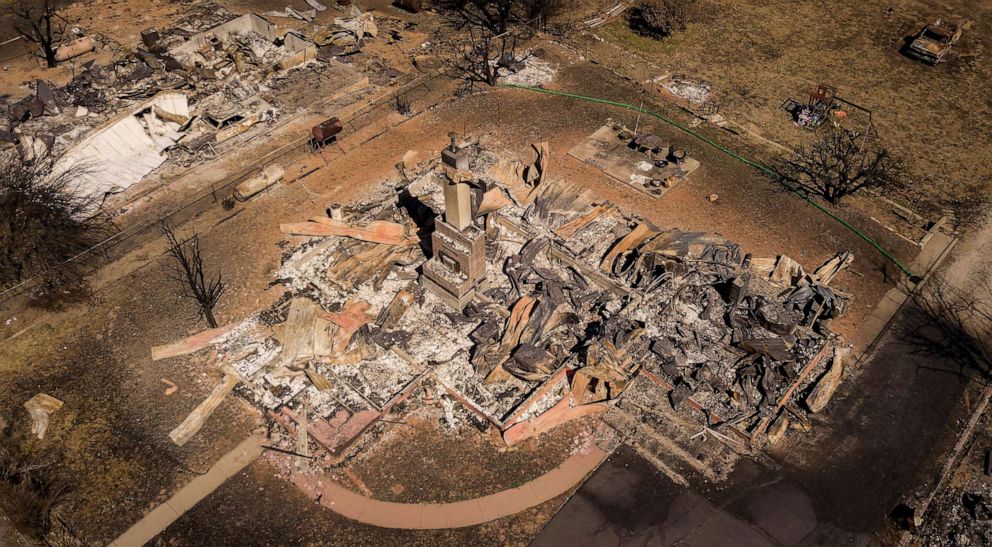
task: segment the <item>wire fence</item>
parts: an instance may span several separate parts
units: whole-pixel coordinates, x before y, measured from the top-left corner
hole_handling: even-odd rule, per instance
[[[0,63],[7,62],[17,58],[23,57],[31,53],[31,47],[27,40],[20,36],[19,36],[0,42]]]

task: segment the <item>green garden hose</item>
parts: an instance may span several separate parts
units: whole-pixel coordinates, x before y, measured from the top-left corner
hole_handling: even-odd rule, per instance
[[[812,199],[801,187],[793,186],[773,169],[759,162],[746,158],[701,134],[659,113],[630,104],[599,98],[529,86],[514,84],[502,84],[501,87],[520,89],[576,99],[619,107],[638,112],[658,119],[686,133],[749,166],[768,175],[779,184],[834,220],[871,245],[909,277],[914,277],[914,274],[889,252],[872,238]]]

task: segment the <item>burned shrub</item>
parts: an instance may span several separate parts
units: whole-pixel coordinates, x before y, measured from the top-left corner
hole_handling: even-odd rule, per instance
[[[640,34],[654,38],[660,39],[685,30],[696,0],[639,0],[629,12],[629,24],[631,28]]]
[[[52,511],[67,492],[68,484],[44,475],[40,472],[51,464],[33,460],[18,450],[7,434],[0,433],[0,507],[17,528],[37,539],[44,538],[51,528],[52,520]]]
[[[50,161],[27,166],[11,154],[0,159],[0,218],[5,219],[0,225],[0,287],[6,287],[37,277],[40,281],[37,295],[41,304],[54,305],[65,297],[76,294],[83,285],[79,264],[71,259],[97,242],[105,224],[102,218],[94,214],[94,199],[79,192],[75,182],[86,168],[78,167],[54,173]]]

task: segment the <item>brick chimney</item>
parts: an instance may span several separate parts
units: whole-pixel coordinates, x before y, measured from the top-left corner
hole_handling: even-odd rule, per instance
[[[472,222],[471,191],[471,187],[467,184],[462,182],[448,181],[444,188],[445,212],[445,221],[460,231],[468,227]]]

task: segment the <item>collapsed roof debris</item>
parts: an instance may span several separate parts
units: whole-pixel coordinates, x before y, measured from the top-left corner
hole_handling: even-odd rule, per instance
[[[334,25],[338,27],[330,37],[330,42],[335,45],[344,46],[360,44],[366,37],[373,38],[378,35],[378,28],[371,14],[362,12],[354,5],[349,5],[346,17],[338,17],[334,19]]]
[[[294,18],[303,21],[312,22],[317,15],[317,10],[315,9],[299,11],[290,6],[286,6],[283,11],[269,11],[264,13],[264,15],[274,17],[279,17]]]
[[[110,120],[67,150],[53,169],[57,173],[79,168],[80,172],[77,182],[81,191],[91,195],[103,195],[126,189],[137,182],[168,159],[162,153],[181,139],[190,119],[190,114],[186,97],[183,93],[165,92]]]
[[[270,11],[265,13],[266,16],[294,18],[308,22],[312,22],[316,17],[318,12],[326,11],[327,7],[316,0],[306,0],[306,2],[312,9],[301,12],[287,5],[283,11]]]
[[[758,259],[742,254],[737,244],[717,235],[660,228],[591,199],[587,190],[546,177],[547,146],[535,145],[538,158],[530,167],[510,162],[470,141],[459,147],[456,135],[444,161],[433,160],[418,175],[406,164],[400,186],[382,185],[368,201],[335,212],[342,217],[281,226],[282,232],[312,237],[285,259],[277,277],[289,289],[282,301],[214,341],[222,366],[229,366],[245,379],[243,394],[284,423],[293,423],[294,409],[308,408],[311,435],[337,456],[376,419],[427,377],[500,432],[509,446],[575,418],[605,412],[639,378],[663,389],[674,412],[692,411],[700,426],[747,445],[751,435],[764,431],[793,394],[804,393],[826,368],[821,358],[834,339],[826,322],[843,312],[847,298],[826,285],[851,257],[841,253],[810,276],[788,258]],[[428,266],[432,261],[472,281],[472,298],[443,294]],[[480,232],[484,252],[461,249],[465,229]],[[487,196],[506,192],[516,200],[502,199],[499,207],[482,208]],[[482,260],[482,274],[473,270],[475,257]],[[826,374],[836,378],[840,364]]]
[[[247,70],[257,77],[257,71],[268,72],[285,69],[316,58],[316,46],[304,37],[292,31],[280,35],[274,25],[257,14],[248,13],[198,34],[191,36],[183,43],[168,50],[168,55],[203,79],[223,79],[233,71],[243,75]]]

